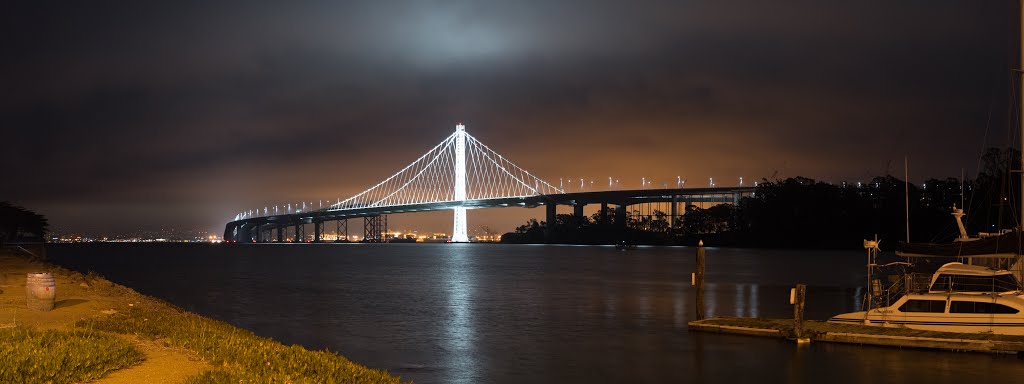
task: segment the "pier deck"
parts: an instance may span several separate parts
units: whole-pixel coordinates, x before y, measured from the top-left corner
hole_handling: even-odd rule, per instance
[[[918,330],[895,326],[885,327],[830,323],[822,321],[805,321],[804,333],[813,341],[912,348],[999,353],[1019,353],[1024,351],[1024,336],[1016,336],[985,334],[954,333]],[[718,317],[710,319],[688,322],[689,331],[733,334],[794,339],[793,319],[773,319]]]

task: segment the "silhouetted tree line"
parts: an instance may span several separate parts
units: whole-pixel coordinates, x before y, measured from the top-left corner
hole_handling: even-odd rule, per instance
[[[47,220],[44,216],[24,208],[14,205],[9,202],[4,201],[0,203],[0,246],[15,241],[43,241],[48,230],[48,224]]]
[[[826,183],[803,177],[760,182],[753,196],[742,198],[738,205],[722,204],[706,208],[690,205],[679,215],[673,228],[671,216],[659,211],[644,216],[637,211],[627,212],[625,230],[616,224],[613,212],[598,212],[591,216],[579,218],[566,214],[557,214],[549,235],[545,236],[549,223],[532,219],[503,236],[502,242],[529,243],[613,244],[621,241],[644,244],[695,244],[698,239],[716,245],[800,248],[859,248],[862,240],[878,235],[884,248],[891,248],[907,237],[906,221],[907,203],[909,199],[910,239],[914,242],[947,242],[956,237],[958,230],[951,214],[953,206],[965,208],[964,222],[970,235],[1013,228],[1019,220],[1020,180],[1020,171],[1019,151],[1013,149],[1003,150],[993,148],[986,151],[982,159],[982,168],[975,179],[962,181],[958,178],[930,179],[921,185],[907,184],[892,175],[879,176],[866,183]]]

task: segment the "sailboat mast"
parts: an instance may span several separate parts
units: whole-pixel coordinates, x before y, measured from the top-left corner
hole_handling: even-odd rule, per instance
[[[1018,241],[1018,255],[1014,262],[1017,266],[1018,289],[1024,290],[1024,262],[1022,262],[1020,249],[1021,245],[1020,243],[1021,235],[1024,234],[1024,172],[1020,173],[1021,185],[1021,199],[1019,203],[1021,208],[1020,223],[1017,229]],[[1018,65],[1019,69],[1024,69],[1024,0],[1020,0],[1018,4],[1020,15],[1018,22],[1019,23],[1020,33],[1018,44],[1020,59]],[[1021,168],[1024,169],[1024,92],[1018,98],[1021,107],[1018,113],[1018,120],[1021,130],[1018,132],[1021,140]],[[1022,79],[1022,85],[1020,89],[1024,90],[1024,77]],[[1019,72],[1023,76],[1024,72]]]

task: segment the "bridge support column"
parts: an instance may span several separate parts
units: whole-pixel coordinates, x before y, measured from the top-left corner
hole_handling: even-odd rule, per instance
[[[678,195],[672,195],[670,212],[670,227],[673,231],[677,228],[678,224],[677,216],[678,212],[677,208],[678,202]]]
[[[314,242],[320,242],[322,241],[323,229],[323,222],[318,220],[313,222],[314,226]]]
[[[385,242],[384,235],[387,231],[387,222],[386,215],[379,215],[377,216],[368,216],[364,217],[364,242]]]
[[[342,220],[336,220],[336,238],[335,242],[347,242],[349,238],[348,231],[348,225],[347,219]]]
[[[300,222],[294,225],[295,232],[294,235],[294,242],[298,243],[303,241],[304,224]]]
[[[456,207],[454,210],[454,217],[453,234],[451,238],[451,242],[469,242],[468,236],[467,223],[467,209],[464,207]]]
[[[621,203],[616,206],[615,213],[615,226],[621,230],[625,230],[626,226],[626,209],[627,207],[625,203]]]
[[[261,243],[264,241],[263,232],[263,225],[260,221],[256,221],[255,224],[255,237],[254,241],[257,243]]]
[[[279,223],[276,226],[276,232],[277,242],[284,242],[284,234],[286,227]]]
[[[553,229],[556,223],[557,204],[553,202],[549,202],[545,204],[546,214],[545,237],[549,241],[553,233]]]
[[[603,225],[609,224],[608,223],[608,204],[602,201],[600,210],[599,223]]]
[[[238,225],[233,225],[229,223],[229,224],[225,226],[225,230],[223,236],[223,240],[226,242],[237,242]]]
[[[237,228],[237,232],[235,236],[237,242],[241,243],[245,242],[246,243],[251,242],[251,224],[247,222],[241,222]]]
[[[576,221],[581,221],[584,217],[584,210],[585,204],[577,203],[574,207],[574,217],[578,220]]]

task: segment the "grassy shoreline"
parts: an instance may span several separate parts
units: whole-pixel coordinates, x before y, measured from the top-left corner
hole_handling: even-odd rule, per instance
[[[0,382],[44,382],[65,383],[91,381],[111,373],[126,374],[128,382],[144,382],[130,377],[137,364],[146,365],[147,355],[134,347],[143,345],[170,353],[183,354],[199,368],[191,367],[197,373],[184,376],[185,383],[246,383],[269,382],[294,383],[399,383],[401,379],[384,371],[359,365],[332,351],[312,351],[296,345],[288,346],[226,323],[190,313],[158,299],[146,296],[92,274],[86,275],[0,250],[0,323],[9,324],[0,333]],[[54,310],[46,312],[31,311],[25,307],[25,272],[52,272],[57,283],[57,304]],[[156,375],[179,373],[182,369],[173,365],[157,366]]]

